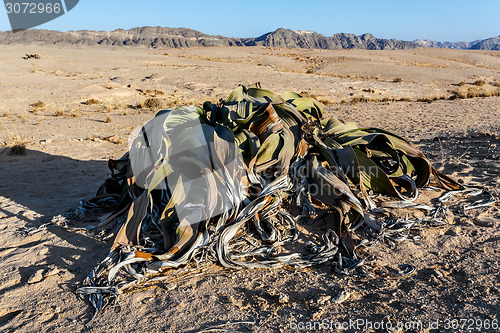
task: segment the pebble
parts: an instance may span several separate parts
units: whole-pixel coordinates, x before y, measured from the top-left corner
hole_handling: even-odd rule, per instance
[[[436,269],[434,269],[433,273],[435,277],[440,279],[443,278],[443,273]]]
[[[165,284],[164,287],[167,291],[171,291],[177,288],[177,285],[175,284]]]
[[[285,304],[289,302],[289,296],[283,293],[280,293],[279,296],[279,303],[281,304]]]
[[[36,271],[36,273],[31,276],[26,283],[31,284],[37,283],[43,280],[44,276],[43,275],[43,269],[39,269],[41,270]]]
[[[337,304],[340,304],[344,302],[349,299],[350,295],[351,296],[350,292],[344,290],[333,299],[333,302]]]
[[[53,275],[57,275],[60,271],[57,267],[55,267],[51,269],[46,273],[45,272],[44,277],[53,276]]]

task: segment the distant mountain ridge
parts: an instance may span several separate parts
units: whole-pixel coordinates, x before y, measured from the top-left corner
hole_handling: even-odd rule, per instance
[[[417,43],[392,39],[379,39],[368,33],[358,36],[354,34],[338,33],[330,37],[311,31],[297,31],[281,28],[256,38],[241,39],[245,45],[256,45],[272,47],[298,48],[317,49],[351,49],[355,48],[360,49],[378,50],[397,49],[406,49],[418,47]]]
[[[150,27],[139,27],[127,30],[119,29],[112,31],[96,31],[84,30],[63,32],[50,30],[32,29],[14,32],[0,32],[0,44],[29,44],[33,43],[48,44],[79,45],[139,46],[158,48],[204,47],[215,46],[258,46],[293,48],[318,49],[357,49],[380,50],[408,49],[424,47],[500,50],[500,36],[473,42],[438,42],[427,40],[404,41],[395,39],[380,39],[368,33],[361,35],[338,33],[332,36],[327,36],[311,31],[300,31],[281,28],[255,38],[233,38],[221,36],[208,35],[192,29],[182,28]]]
[[[413,41],[418,44],[418,45],[422,47],[437,48],[441,48],[460,49],[468,49],[470,46],[479,41],[469,42],[443,42],[428,40],[420,39]]]

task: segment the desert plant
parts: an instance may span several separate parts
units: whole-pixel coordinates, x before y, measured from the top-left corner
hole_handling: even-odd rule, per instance
[[[144,92],[147,94],[149,94],[153,96],[153,97],[161,95],[162,95],[166,94],[161,90],[157,89],[146,89]]]
[[[92,98],[90,99],[89,99],[83,102],[83,104],[90,105],[94,105],[101,104],[101,102],[99,100]]]
[[[112,121],[112,119],[108,116],[107,116],[104,122],[107,123],[111,123]]]
[[[163,107],[164,104],[160,99],[156,98],[148,98],[140,104],[141,108],[154,110],[154,111],[158,110]]]
[[[26,155],[26,146],[28,142],[27,140],[17,135],[13,136],[12,136],[7,139],[6,144],[9,148],[9,155],[13,156],[17,156]]]
[[[482,97],[487,97],[500,96],[500,88],[496,88],[491,86],[471,86],[467,88],[461,87],[451,92],[454,94],[449,99],[457,99],[455,98],[462,99]]]
[[[39,100],[40,101],[30,104],[30,105],[32,108],[32,112],[36,113],[36,112],[44,110],[46,105],[43,102]]]
[[[396,219],[393,215],[377,217],[375,201],[382,200],[376,193],[394,198],[392,205],[408,208],[419,194],[417,188],[427,187],[432,178],[435,186],[450,190],[465,190],[463,186],[433,168],[429,161],[415,146],[398,136],[378,128],[359,128],[352,122],[344,123],[333,117],[323,120],[323,105],[314,99],[291,92],[278,95],[255,84],[250,87],[241,86],[231,92],[226,99],[216,104],[207,101],[200,107],[179,107],[158,112],[155,117],[143,126],[131,144],[128,153],[118,160],[110,160],[108,166],[113,169],[113,176],[101,186],[95,198],[83,202],[73,216],[84,220],[95,219],[100,221],[98,226],[85,226],[89,229],[106,226],[106,230],[118,230],[110,223],[121,223],[110,253],[88,276],[77,292],[88,297],[98,311],[103,305],[103,295],[115,295],[121,291],[160,280],[164,269],[187,265],[194,256],[197,261],[217,260],[221,265],[231,268],[277,268],[286,266],[301,268],[329,262],[340,272],[350,272],[363,265],[351,236],[354,230],[364,225],[377,242],[390,229],[392,239],[407,237],[412,226],[429,221],[436,222],[439,211],[429,218],[412,221]],[[309,243],[310,252],[286,254],[268,250],[287,242],[295,242],[299,236],[297,220],[311,218],[319,207],[331,215],[332,226],[323,236],[323,245]],[[295,217],[290,213],[295,208],[298,213]]]
[[[73,118],[77,118],[81,116],[81,112],[78,110],[71,110],[68,114],[68,116]]]
[[[395,77],[393,80],[393,82],[397,83],[401,83],[403,81],[401,77]]]
[[[474,85],[479,86],[483,86],[487,83],[483,80],[476,80],[474,83]]]
[[[25,54],[25,56],[23,56],[23,59],[27,60],[30,59],[40,59],[40,56],[37,54]]]

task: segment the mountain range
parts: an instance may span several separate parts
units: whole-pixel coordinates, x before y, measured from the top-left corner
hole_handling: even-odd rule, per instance
[[[34,29],[16,31],[0,32],[0,44],[31,44],[36,43],[45,44],[86,45],[133,46],[140,46],[158,48],[202,47],[217,46],[258,46],[293,48],[320,49],[358,49],[381,50],[406,49],[425,47],[492,50],[500,50],[500,36],[471,42],[439,42],[427,40],[404,41],[395,39],[380,39],[368,33],[361,35],[338,33],[332,36],[327,36],[311,31],[302,31],[280,28],[256,38],[232,38],[221,36],[208,35],[192,29],[182,28],[150,27],[139,27],[127,30],[119,29],[112,31],[96,31],[84,30],[63,32],[50,30]]]

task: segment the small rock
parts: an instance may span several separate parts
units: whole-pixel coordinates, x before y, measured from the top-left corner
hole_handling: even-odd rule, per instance
[[[55,267],[51,269],[46,273],[43,275],[46,277],[56,275],[61,271],[56,267]]]
[[[44,276],[43,275],[43,269],[40,269],[33,275],[29,278],[27,282],[28,284],[32,284],[37,283],[43,280]]]
[[[281,304],[285,304],[289,302],[289,296],[283,293],[280,293],[279,296],[279,303]]]
[[[349,299],[350,295],[351,295],[350,292],[344,290],[333,299],[333,302],[337,304],[340,304]]]
[[[436,269],[434,269],[433,274],[435,277],[440,279],[443,278],[443,273]]]
[[[143,304],[146,304],[155,300],[154,299],[153,297],[148,297],[141,300],[142,305]]]
[[[329,303],[329,302],[331,298],[331,296],[329,295],[324,295],[320,297],[319,297],[316,302],[317,304],[321,306],[321,305],[325,305],[325,304]]]
[[[167,291],[171,291],[177,288],[177,285],[175,284],[165,284],[164,287]]]

